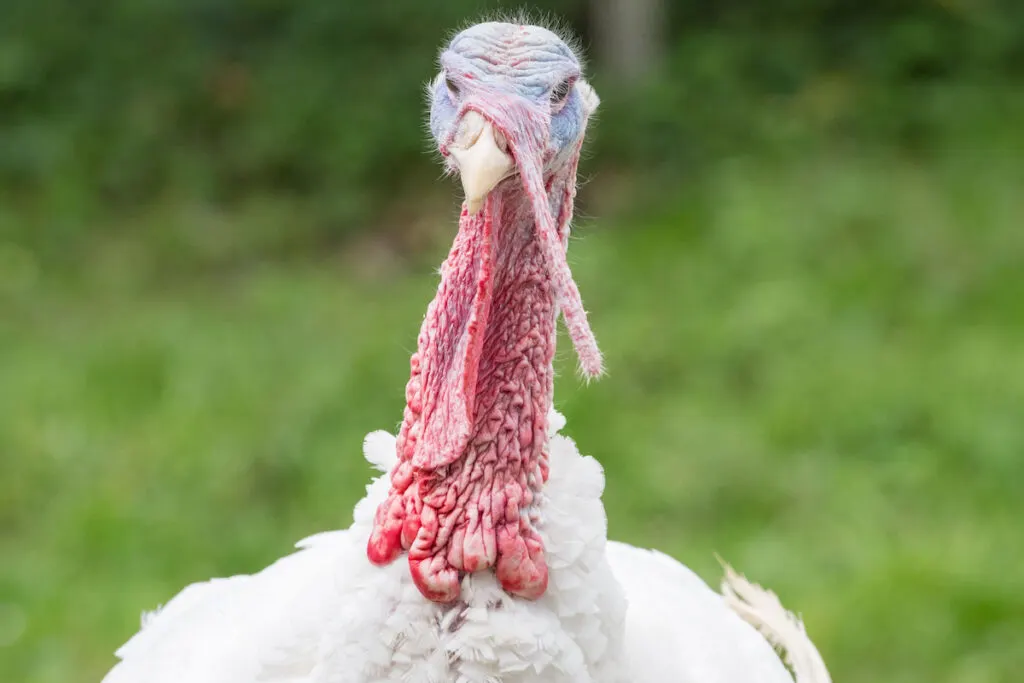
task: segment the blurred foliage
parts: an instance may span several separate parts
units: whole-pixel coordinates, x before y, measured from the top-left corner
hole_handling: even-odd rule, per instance
[[[568,417],[567,433],[607,469],[606,500],[612,537],[669,551],[714,583],[716,551],[801,611],[837,682],[857,683],[1015,683],[1024,667],[1023,481],[1024,317],[1020,256],[1024,251],[1024,159],[1010,149],[941,151],[924,164],[893,152],[819,153],[791,162],[732,158],[629,219],[608,220],[572,245],[571,259],[611,374],[587,387],[574,378],[571,347],[560,339],[555,401]],[[349,249],[329,259],[263,263],[153,283],[134,251],[113,240],[86,261],[83,281],[68,283],[8,248],[0,277],[0,680],[21,683],[82,683],[99,680],[117,646],[138,628],[139,611],[164,603],[189,581],[258,570],[307,534],[346,525],[370,473],[359,452],[365,432],[394,428],[401,415],[409,352],[437,275],[424,269],[409,273],[378,252]],[[254,218],[245,214],[226,217],[241,234]],[[447,246],[438,243],[427,256],[436,264]]]
[[[394,0],[384,3],[322,2],[315,0],[6,0],[0,4],[0,198],[8,205],[42,207],[45,230],[25,220],[1,222],[0,227],[35,248],[66,249],[68,242],[109,223],[101,218],[167,196],[223,205],[267,194],[304,201],[310,219],[288,231],[288,241],[317,244],[371,224],[398,188],[413,186],[434,176],[422,126],[422,84],[430,77],[437,48],[451,29],[482,15],[516,11],[516,5],[499,2]],[[715,3],[677,2],[668,4],[668,61],[652,72],[651,83],[637,90],[596,81],[610,111],[598,130],[596,150],[600,162],[654,165],[682,171],[740,149],[821,128],[889,135],[896,141],[922,144],[934,130],[915,90],[949,78],[983,86],[1018,74],[1024,64],[1024,4],[1011,0],[781,0],[769,3],[729,0]],[[588,44],[589,8],[586,0],[550,0],[533,4],[537,14],[554,12]],[[776,114],[764,127],[753,126],[750,112],[767,108]]]
[[[666,58],[643,84],[612,83],[591,66],[604,105],[591,150],[572,262],[611,372],[586,390],[573,380],[571,352],[562,340],[556,401],[568,414],[568,433],[606,466],[611,535],[669,551],[714,582],[717,551],[803,613],[837,680],[849,683],[1011,683],[1024,667],[1024,546],[1020,542],[1024,382],[1024,230],[1024,4],[1013,0],[722,0],[669,5]],[[97,681],[143,610],[161,604],[188,581],[258,569],[306,534],[343,525],[370,472],[358,456],[362,435],[400,419],[409,352],[436,278],[403,258],[409,252],[434,265],[445,251],[455,209],[426,149],[421,91],[444,35],[469,19],[515,7],[498,2],[397,0],[377,4],[301,0],[1,0],[0,16],[0,681],[43,683]],[[585,0],[552,0],[535,6],[558,13],[588,44],[589,8]]]

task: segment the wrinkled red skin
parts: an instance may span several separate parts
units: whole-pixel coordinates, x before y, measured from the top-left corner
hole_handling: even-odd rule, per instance
[[[494,567],[498,579],[507,592],[529,598],[541,597],[548,583],[543,544],[528,513],[536,492],[547,478],[547,415],[551,405],[556,311],[553,293],[527,201],[515,202],[515,191],[490,198],[481,215],[460,217],[460,232],[442,269],[442,283],[425,319],[406,392],[407,406],[397,443],[399,463],[392,473],[392,490],[378,511],[367,554],[374,563],[386,564],[407,548],[412,577],[423,594],[433,601],[448,602],[458,598],[461,574]],[[455,346],[466,356],[466,377],[459,378],[459,361],[446,367],[430,354],[461,326],[465,332]],[[468,438],[465,447],[453,454],[447,449],[458,446],[463,432]],[[492,211],[499,217],[500,230],[492,231]],[[437,395],[423,391],[426,386],[437,387]],[[437,382],[424,373],[438,373]]]
[[[584,371],[591,376],[601,373],[601,358],[565,259],[579,148],[561,169],[544,178],[545,140],[535,132],[546,130],[545,114],[496,96],[487,103],[494,120],[509,141],[520,174],[492,191],[479,215],[461,214],[458,234],[442,269],[438,292],[428,309],[411,362],[404,419],[397,440],[398,463],[392,471],[389,495],[378,508],[367,550],[370,561],[383,566],[406,550],[413,580],[424,596],[438,603],[457,600],[463,574],[492,568],[505,591],[532,600],[544,595],[549,576],[533,503],[548,476],[547,417],[552,402],[556,317],[561,308]]]

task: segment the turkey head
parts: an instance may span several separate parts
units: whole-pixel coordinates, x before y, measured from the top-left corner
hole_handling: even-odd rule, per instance
[[[411,574],[420,591],[431,600],[447,603],[458,598],[464,574],[493,568],[505,591],[532,600],[544,594],[547,584],[539,495],[547,478],[547,418],[552,399],[556,317],[562,311],[584,375],[593,378],[602,372],[602,360],[565,257],[576,187],[577,166],[587,122],[599,100],[582,77],[580,61],[567,43],[545,28],[507,23],[482,23],[457,34],[440,56],[441,73],[430,83],[430,128],[448,170],[459,175],[465,194],[457,235],[442,268],[438,292],[428,308],[411,362],[404,418],[397,441],[398,463],[392,472],[390,494],[377,511],[367,553],[372,563],[385,564],[407,551]]]

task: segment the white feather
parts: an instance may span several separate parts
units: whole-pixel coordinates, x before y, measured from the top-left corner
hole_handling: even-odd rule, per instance
[[[104,679],[105,683],[626,683],[791,683],[791,678],[769,643],[692,572],[664,554],[607,541],[603,470],[593,458],[581,456],[570,439],[553,433],[550,444],[550,478],[536,506],[549,564],[549,591],[534,603],[508,597],[489,571],[466,576],[459,604],[442,606],[425,600],[413,584],[405,561],[399,560],[385,567],[371,566],[364,553],[374,511],[388,490],[388,473],[373,481],[356,507],[352,528],[318,534],[298,542],[299,549],[256,574],[193,584],[143,620],[143,628],[116,653],[121,660]],[[366,459],[386,472],[394,462],[394,437],[378,431],[365,439]],[[565,424],[561,415],[553,414],[551,432]],[[827,683],[827,678],[798,678],[799,683]],[[785,641],[793,652],[800,641],[787,634]]]
[[[725,574],[721,588],[726,604],[761,633],[771,644],[783,652],[783,658],[793,673],[796,683],[831,683],[831,677],[820,654],[808,636],[802,620],[791,612],[785,609],[775,593],[751,582],[735,572],[729,565],[723,563]]]
[[[638,683],[793,683],[792,678],[768,642],[724,603],[721,596],[712,590],[693,572],[672,558],[659,552],[617,543],[608,542],[608,558],[616,577],[624,587],[629,604],[626,623],[625,640],[632,682]]]

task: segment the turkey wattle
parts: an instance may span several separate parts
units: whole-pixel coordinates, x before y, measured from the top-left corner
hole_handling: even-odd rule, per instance
[[[666,555],[607,541],[601,466],[558,432],[564,421],[552,410],[553,360],[558,312],[565,318],[584,375],[600,375],[602,361],[565,258],[576,183],[576,170],[587,121],[599,102],[571,48],[543,27],[485,22],[459,33],[441,53],[441,72],[431,85],[431,130],[450,170],[460,175],[466,195],[457,235],[421,330],[407,388],[404,421],[396,438],[380,431],[369,435],[364,448],[367,459],[385,473],[369,486],[349,529],[320,534],[298,544],[301,549],[256,574],[191,585],[143,622],[143,628],[117,652],[121,660],[106,677],[107,683],[368,683],[372,681],[544,683],[824,683],[829,675],[801,625],[772,596],[728,572],[724,598]],[[792,676],[771,646],[786,650]]]

